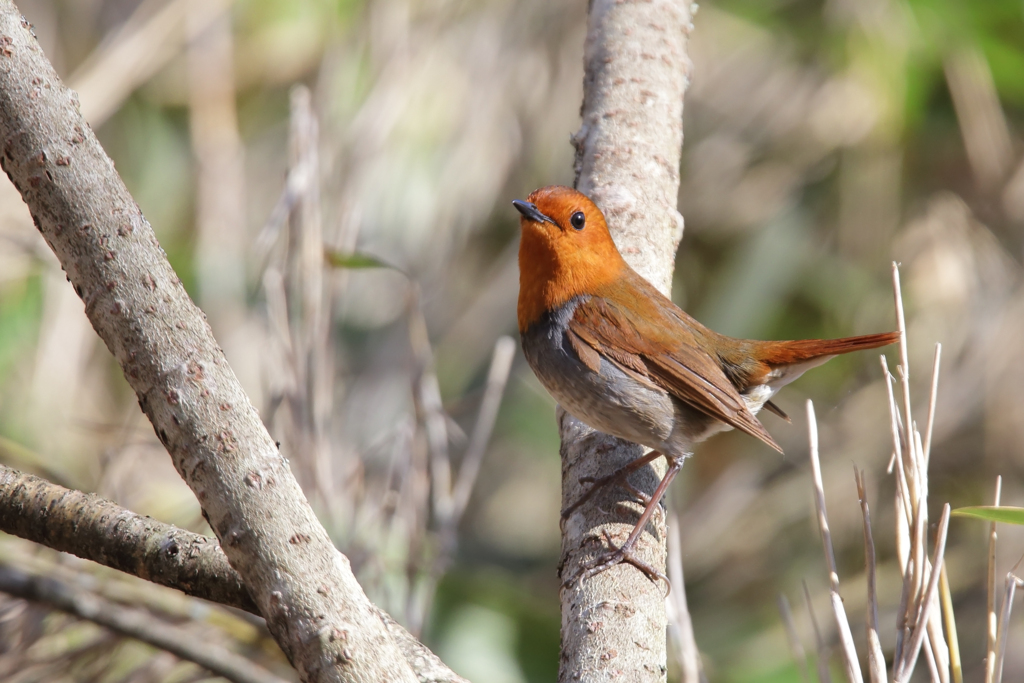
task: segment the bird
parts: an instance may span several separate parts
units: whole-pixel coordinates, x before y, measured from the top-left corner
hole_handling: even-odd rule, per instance
[[[840,354],[884,346],[900,340],[899,331],[826,340],[761,341],[732,338],[712,331],[687,314],[628,265],[613,242],[605,217],[592,200],[574,188],[548,185],[513,203],[520,216],[518,327],[525,358],[542,385],[566,411],[594,429],[649,448],[649,452],[607,476],[590,480],[593,486],[563,512],[563,521],[601,486],[619,480],[663,455],[669,465],[629,536],[621,546],[593,559],[578,575],[584,579],[619,563],[632,564],[653,579],[668,579],[633,553],[635,544],[672,481],[697,444],[720,432],[736,428],[783,452],[756,415],[763,408],[789,421],[784,411],[771,401],[775,393],[807,371]]]

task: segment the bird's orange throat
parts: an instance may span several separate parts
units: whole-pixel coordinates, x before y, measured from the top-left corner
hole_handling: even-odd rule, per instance
[[[519,253],[520,285],[517,313],[519,331],[524,332],[547,312],[558,308],[576,296],[597,291],[620,277],[627,266],[612,241],[606,229],[575,233],[547,223],[531,223],[524,221]]]

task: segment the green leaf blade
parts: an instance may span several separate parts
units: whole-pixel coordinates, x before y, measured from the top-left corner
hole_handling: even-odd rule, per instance
[[[351,269],[386,268],[402,272],[398,268],[374,256],[367,254],[358,252],[348,253],[343,253],[331,251],[325,251],[325,260],[333,267]]]
[[[992,522],[998,522],[1019,525],[1024,525],[1024,508],[1004,506],[973,506],[956,509],[952,511],[952,515],[957,516],[974,518]]]

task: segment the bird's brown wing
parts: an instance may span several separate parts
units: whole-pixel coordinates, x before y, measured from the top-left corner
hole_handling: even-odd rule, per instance
[[[727,377],[718,362],[697,343],[693,334],[683,326],[677,317],[657,312],[652,321],[633,313],[631,308],[599,296],[593,296],[578,305],[569,324],[570,340],[574,336],[609,361],[614,363],[628,373],[664,389],[688,405],[759,439],[780,452],[781,448],[747,407],[736,388]]]

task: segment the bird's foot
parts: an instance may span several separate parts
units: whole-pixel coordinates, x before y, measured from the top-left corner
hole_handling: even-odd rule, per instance
[[[620,486],[644,506],[650,505],[652,499],[650,495],[631,484],[628,480],[620,481]],[[622,501],[621,504],[627,504],[634,501]],[[658,512],[661,511],[660,506],[659,505]]]
[[[567,581],[563,585],[567,586],[577,582],[581,582],[599,574],[610,568],[619,564],[629,564],[636,568],[646,575],[652,582],[663,581],[666,587],[666,597],[671,591],[671,583],[668,577],[656,568],[635,555],[633,546],[628,541],[619,548],[615,547],[610,536],[607,531],[602,531],[610,550],[592,559],[586,563]]]

